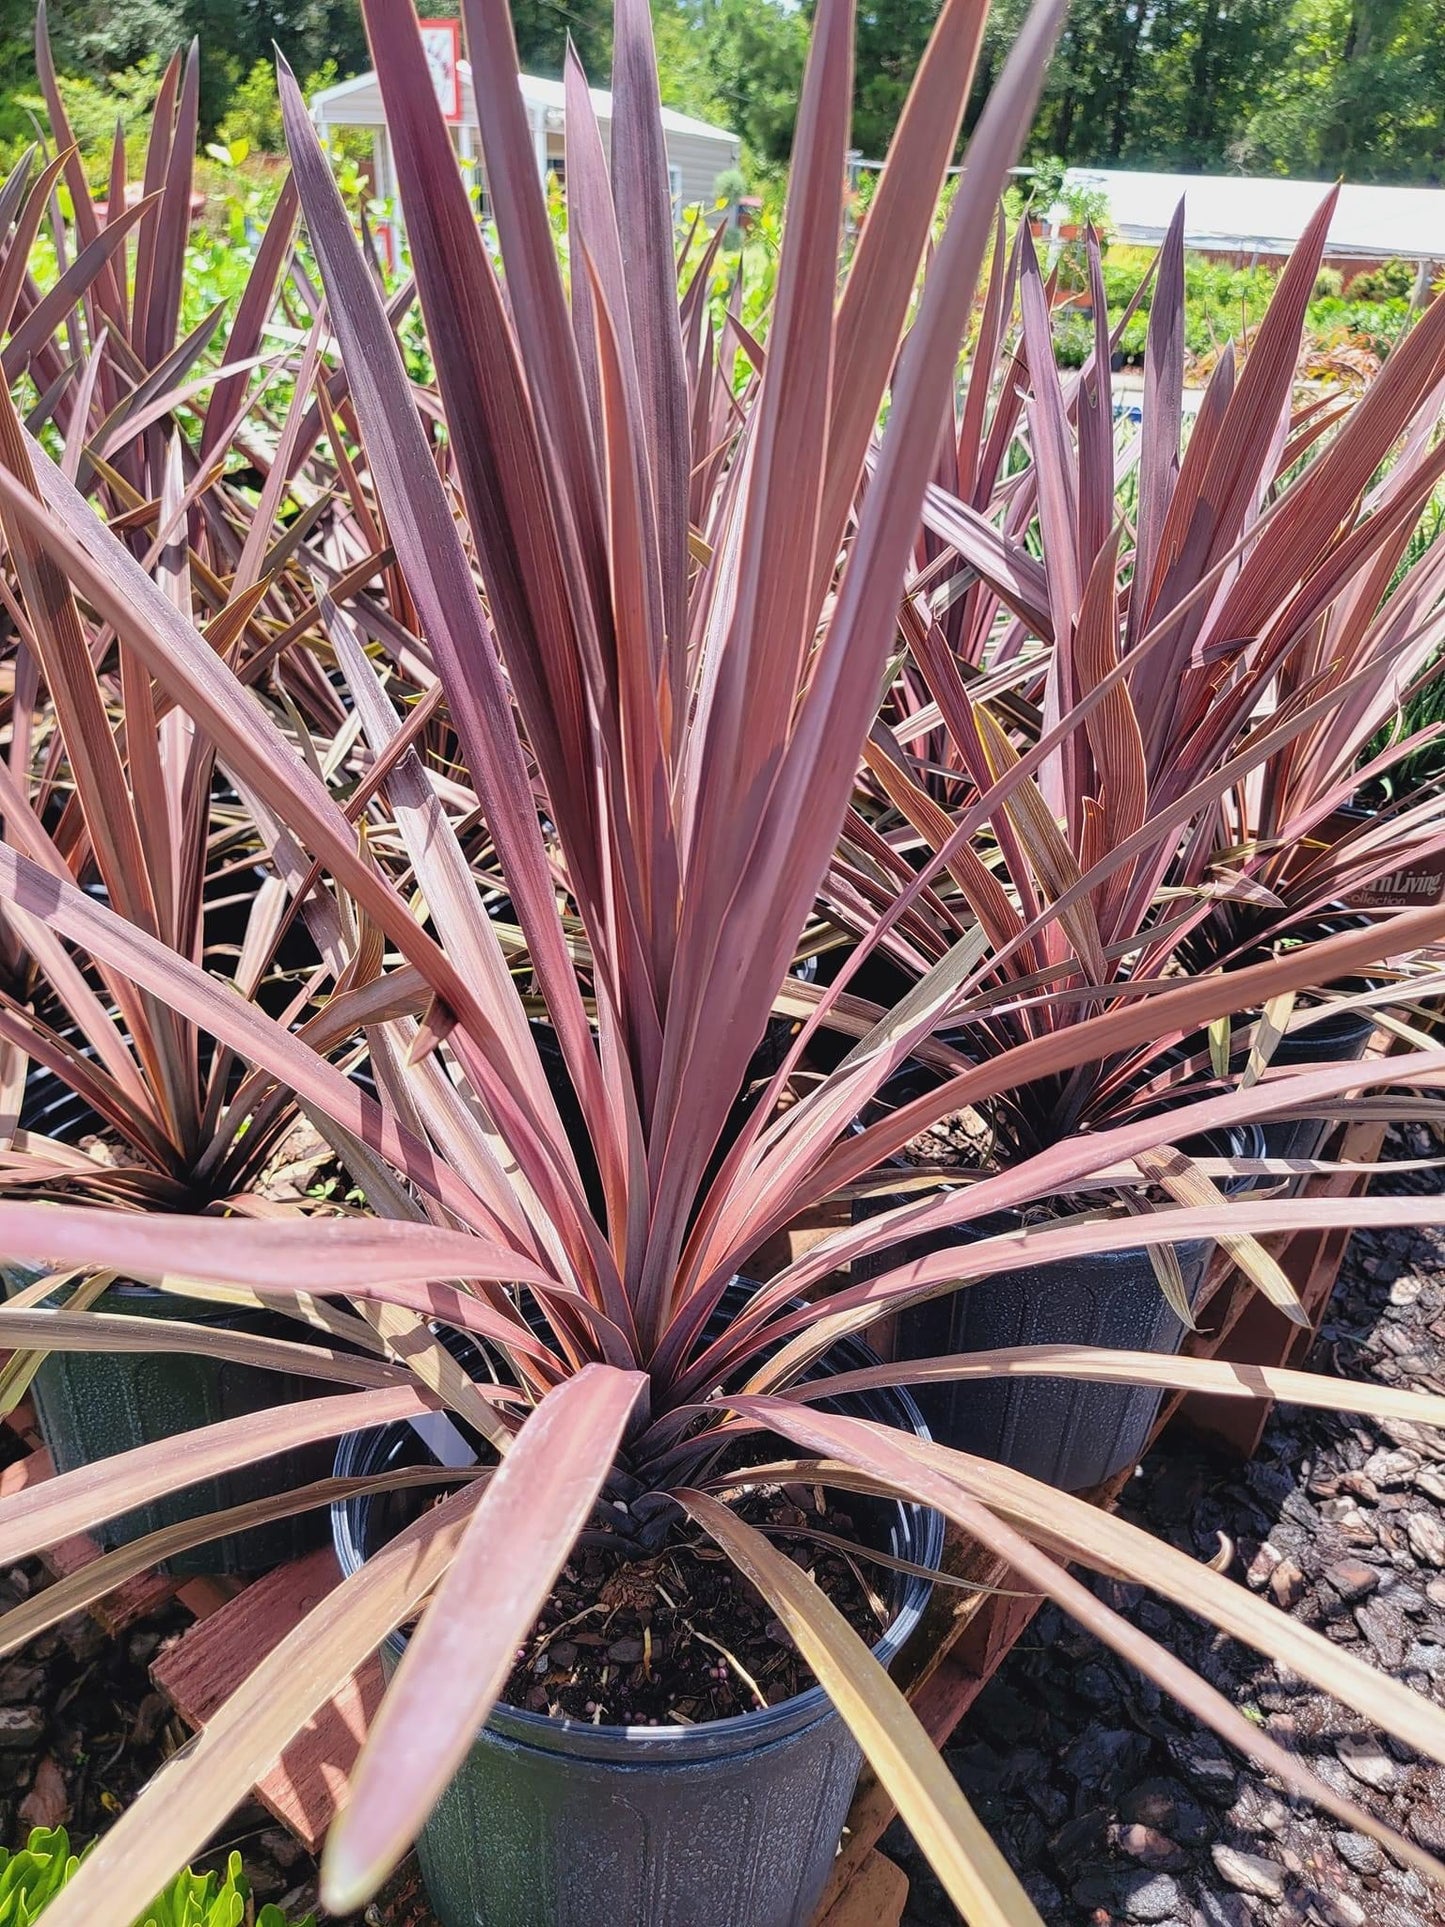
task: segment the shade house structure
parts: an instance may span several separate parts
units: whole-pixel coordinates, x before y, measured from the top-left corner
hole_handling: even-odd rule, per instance
[[[674,208],[680,220],[685,207],[714,207],[718,177],[738,164],[741,142],[736,134],[665,107],[661,114]],[[337,129],[367,129],[372,135],[372,178],[375,195],[393,206],[398,221],[396,175],[381,88],[374,70],[318,91],[310,100],[311,117],[323,140]],[[519,83],[533,137],[539,173],[565,177],[565,99],[562,81],[522,74]],[[460,162],[474,170],[480,212],[487,213],[485,177],[481,162],[478,113],[468,60],[457,60],[447,88],[439,86]],[[594,88],[590,92],[605,147],[609,145],[612,110],[611,94]]]
[[[1291,251],[1333,183],[1272,177],[1210,176],[1080,167],[1066,171],[1059,195],[1045,220],[1046,230],[1056,231],[1070,220],[1069,198],[1079,193],[1101,194],[1107,203],[1109,227],[1119,240],[1147,246],[1161,243],[1181,200],[1185,209],[1185,246],[1200,252],[1241,256],[1247,261],[1283,257]],[[1400,258],[1427,272],[1431,264],[1445,262],[1445,189],[1345,184],[1341,188],[1325,249],[1325,259],[1364,264]]]

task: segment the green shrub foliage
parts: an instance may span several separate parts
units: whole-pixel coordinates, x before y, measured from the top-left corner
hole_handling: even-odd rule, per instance
[[[224,1878],[217,1872],[181,1872],[147,1910],[134,1927],[289,1927],[281,1911],[269,1903],[254,1911],[239,1853],[231,1853]],[[33,1830],[25,1847],[12,1853],[0,1848],[0,1927],[30,1927],[79,1866],[64,1828]],[[314,1915],[294,1927],[315,1927]]]

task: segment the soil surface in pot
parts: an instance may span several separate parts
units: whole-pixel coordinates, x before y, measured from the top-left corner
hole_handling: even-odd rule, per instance
[[[993,1134],[981,1114],[970,1108],[946,1117],[913,1138],[901,1148],[899,1156],[909,1164],[924,1166],[935,1165],[979,1170],[989,1162],[993,1149]]]
[[[648,1560],[627,1560],[606,1548],[584,1548],[570,1561],[518,1659],[502,1698],[532,1712],[608,1724],[692,1724],[730,1717],[781,1702],[812,1687],[817,1680],[762,1597],[701,1530],[688,1524],[673,1531],[673,1542]],[[736,1509],[812,1577],[868,1645],[875,1642],[890,1620],[888,1571],[869,1565],[863,1548],[844,1552],[802,1535],[817,1532],[856,1543],[855,1523],[834,1495],[791,1486],[764,1490],[741,1501]]]
[[[1001,1168],[996,1160],[996,1138],[986,1118],[978,1111],[968,1108],[947,1116],[909,1140],[897,1154],[901,1163],[945,1178],[952,1170],[986,1177]],[[1061,1194],[1049,1201],[1040,1200],[1022,1207],[1019,1214],[1025,1224],[1046,1224],[1058,1217],[1099,1210],[1112,1194],[1094,1190]],[[1136,1198],[1164,1208],[1174,1203],[1159,1187],[1132,1186]],[[917,1179],[900,1189],[899,1195],[914,1198],[924,1196]],[[878,1208],[898,1202],[892,1194],[885,1195]],[[1216,1177],[1215,1184],[1226,1181]]]
[[[361,1194],[353,1189],[333,1150],[308,1119],[301,1118],[294,1123],[272,1152],[254,1187],[256,1195],[272,1203],[298,1203],[309,1197],[315,1204],[361,1203]],[[73,1146],[97,1168],[96,1175],[82,1171],[71,1181],[61,1178],[48,1180],[44,1194],[68,1201],[78,1196],[81,1201],[112,1202],[100,1195],[103,1185],[99,1172],[130,1170],[137,1162],[136,1154],[120,1138],[99,1129],[75,1137]],[[16,1194],[24,1188],[16,1184]]]

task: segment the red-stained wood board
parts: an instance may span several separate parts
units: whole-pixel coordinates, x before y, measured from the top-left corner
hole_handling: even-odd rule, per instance
[[[190,1726],[200,1730],[246,1676],[340,1581],[335,1555],[328,1546],[260,1578],[191,1627],[159,1655],[151,1669],[154,1682]],[[382,1695],[381,1663],[374,1655],[300,1732],[255,1790],[259,1800],[313,1852],[318,1850]]]

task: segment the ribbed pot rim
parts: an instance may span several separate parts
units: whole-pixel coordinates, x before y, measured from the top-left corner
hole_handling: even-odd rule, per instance
[[[1281,1043],[1299,1050],[1303,1063],[1316,1061],[1308,1055],[1311,1046],[1328,1048],[1332,1044],[1363,1045],[1378,1026],[1378,1015],[1372,1008],[1333,1009],[1303,1027],[1287,1033]],[[1272,1062],[1279,1062],[1279,1045]]]
[[[776,1705],[690,1726],[606,1725],[551,1717],[500,1703],[485,1722],[489,1734],[542,1751],[627,1765],[692,1765],[763,1748],[834,1714],[825,1688],[817,1685]],[[928,1508],[899,1500],[897,1555],[936,1571],[941,1563],[945,1531],[942,1516]],[[408,1429],[404,1422],[342,1437],[334,1466],[337,1477],[364,1476],[385,1466],[388,1446]],[[365,1525],[372,1501],[361,1495],[331,1504],[333,1542],[343,1577],[350,1577],[365,1561]],[[932,1438],[916,1402],[903,1387],[889,1387],[849,1397],[841,1403],[928,1441]],[[899,1611],[871,1648],[875,1658],[886,1668],[918,1625],[932,1590],[931,1582],[906,1574]],[[821,1368],[830,1372],[858,1369],[877,1360],[869,1348],[852,1339],[835,1344]],[[393,1664],[401,1660],[407,1637],[398,1630],[384,1642],[384,1654]]]

